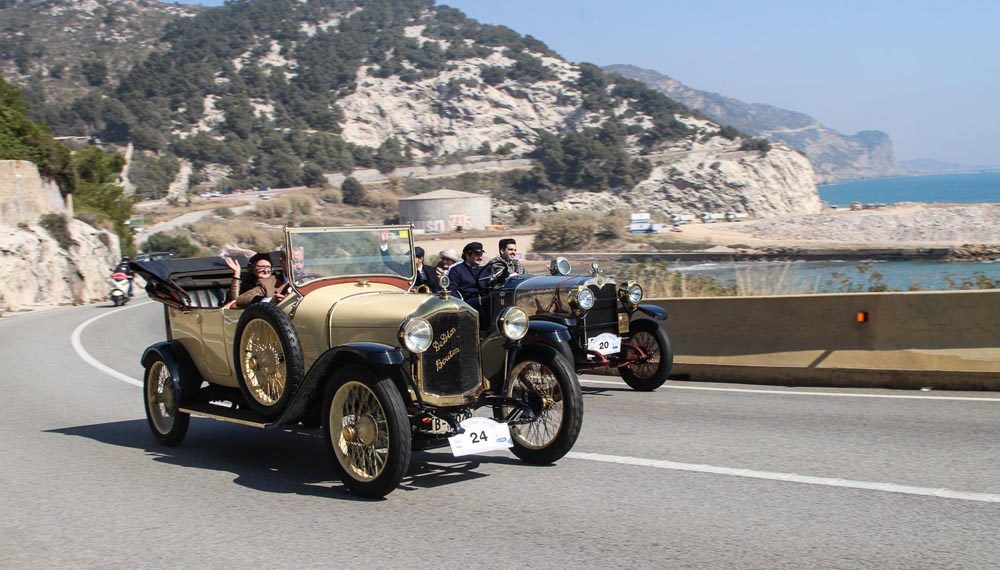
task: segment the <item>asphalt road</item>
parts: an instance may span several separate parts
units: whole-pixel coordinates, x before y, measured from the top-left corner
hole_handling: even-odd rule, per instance
[[[146,346],[164,337],[161,306],[141,298],[121,310],[97,304],[0,318],[2,413],[0,417],[0,568],[368,568],[609,568],[1000,568],[1000,447],[1000,394],[817,389],[672,383],[653,393],[632,392],[614,377],[589,376],[584,379],[585,416],[583,432],[571,455],[550,467],[529,467],[507,453],[456,459],[445,450],[418,454],[404,486],[381,501],[357,500],[332,478],[329,458],[320,437],[309,431],[265,431],[195,418],[185,442],[178,448],[159,447],[148,431],[141,401],[139,355]]]

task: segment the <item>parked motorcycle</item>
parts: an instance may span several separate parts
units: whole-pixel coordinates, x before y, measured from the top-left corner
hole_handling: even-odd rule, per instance
[[[128,302],[130,297],[129,292],[131,283],[128,275],[123,272],[114,272],[109,279],[111,285],[111,289],[109,293],[111,300],[115,307],[124,305]]]

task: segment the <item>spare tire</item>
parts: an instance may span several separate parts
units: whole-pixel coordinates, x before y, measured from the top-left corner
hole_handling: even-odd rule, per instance
[[[258,302],[247,307],[238,321],[233,342],[233,362],[239,386],[247,405],[258,413],[270,417],[280,414],[285,408],[304,378],[304,361],[300,341],[288,316],[272,303]]]

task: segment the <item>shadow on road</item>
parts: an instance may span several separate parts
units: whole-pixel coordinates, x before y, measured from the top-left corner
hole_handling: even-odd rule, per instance
[[[626,392],[633,392],[634,390],[627,386],[621,388],[615,387],[598,387],[581,384],[581,391],[584,396],[610,396],[615,393]]]
[[[142,450],[155,461],[190,468],[229,472],[235,474],[234,483],[255,490],[274,493],[289,493],[346,500],[370,500],[354,496],[335,477],[331,457],[319,430],[296,429],[291,427],[279,430],[261,430],[192,417],[190,429],[182,445],[174,447],[161,446],[153,437],[145,420],[132,420],[54,429],[46,432],[87,438],[104,444]],[[473,458],[455,458],[445,449],[429,452],[414,452],[409,471],[397,491],[428,489],[489,476],[475,471],[483,464],[516,464],[529,467],[518,460],[503,456],[477,456]]]

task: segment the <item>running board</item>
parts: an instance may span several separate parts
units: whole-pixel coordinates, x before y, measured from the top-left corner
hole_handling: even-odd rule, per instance
[[[179,408],[179,411],[188,413],[195,416],[233,423],[256,428],[266,429],[277,427],[277,422],[271,421],[250,410],[236,408],[204,402],[193,402]]]

